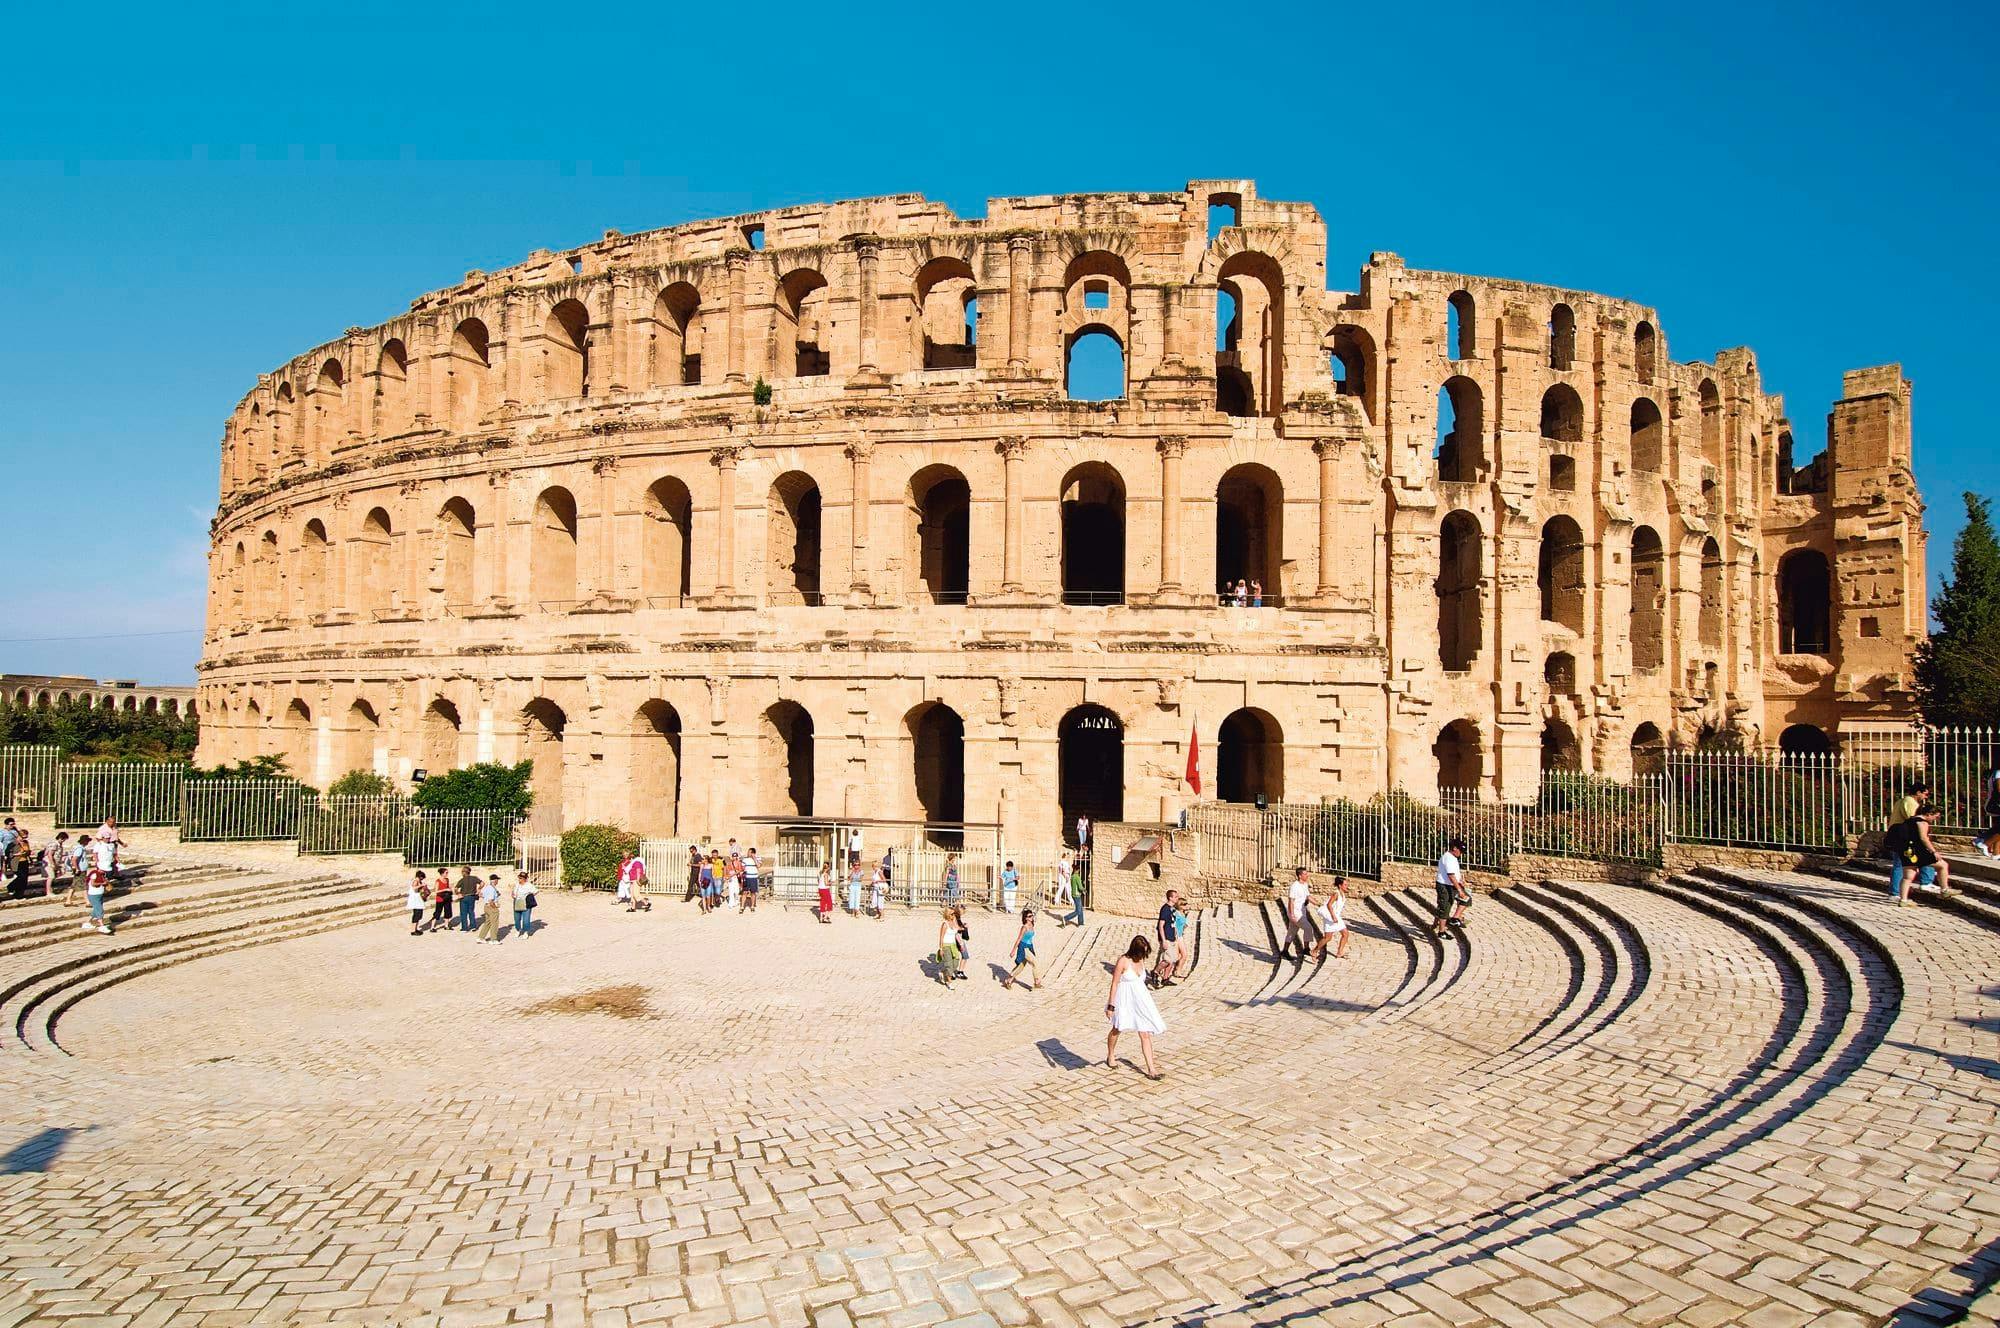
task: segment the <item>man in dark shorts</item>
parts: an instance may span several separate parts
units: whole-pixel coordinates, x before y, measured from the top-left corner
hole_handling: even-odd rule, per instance
[[[1169,890],[1159,911],[1156,927],[1158,958],[1154,969],[1147,979],[1150,986],[1163,987],[1174,985],[1173,976],[1176,969],[1175,961],[1178,954],[1178,891]]]
[[[742,859],[741,906],[743,912],[751,912],[756,910],[761,883],[761,866],[756,847],[752,844]]]
[[[1460,837],[1454,836],[1438,860],[1436,872],[1436,915],[1434,923],[1434,936],[1441,941],[1447,937],[1449,926],[1456,922],[1462,924],[1464,907],[1470,901],[1463,880],[1462,856],[1465,850],[1465,841]]]

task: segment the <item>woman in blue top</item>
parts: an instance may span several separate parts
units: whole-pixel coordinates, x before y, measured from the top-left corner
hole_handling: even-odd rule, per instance
[[[1039,989],[1039,974],[1035,950],[1035,917],[1033,909],[1024,909],[1021,915],[1021,925],[1013,947],[1014,964],[1011,972],[1003,978],[1003,987],[1011,988],[1024,967],[1029,969],[1033,980],[1028,989],[1032,991]]]

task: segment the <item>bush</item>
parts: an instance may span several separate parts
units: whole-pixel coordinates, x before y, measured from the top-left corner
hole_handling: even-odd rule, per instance
[[[389,779],[372,771],[354,770],[336,779],[327,790],[327,796],[331,798],[385,797],[393,793],[394,789]]]
[[[595,885],[613,881],[624,858],[638,851],[640,841],[638,836],[615,826],[600,824],[583,824],[575,827],[562,834],[560,848],[563,880],[565,884]]]
[[[238,761],[234,766],[221,765],[211,768],[189,767],[185,777],[191,781],[202,781],[285,778],[287,774],[284,758],[274,755],[264,755]]]
[[[508,811],[518,815],[526,813],[534,800],[530,786],[533,768],[532,762],[525,761],[509,767],[495,763],[481,763],[432,776],[418,787],[412,798],[414,805],[426,810],[465,809],[487,809]]]
[[[103,758],[156,761],[189,760],[199,739],[198,723],[194,716],[95,707],[75,699],[49,706],[20,706],[0,701],[0,744],[42,744],[59,746],[69,758]]]

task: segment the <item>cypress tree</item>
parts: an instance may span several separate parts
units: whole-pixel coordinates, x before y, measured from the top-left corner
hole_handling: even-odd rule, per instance
[[[1937,630],[1917,647],[1913,658],[1918,707],[1927,726],[2000,724],[2000,540],[1995,537],[1988,500],[1970,492],[1964,494],[1968,521],[1954,543],[1951,573],[1931,609]]]

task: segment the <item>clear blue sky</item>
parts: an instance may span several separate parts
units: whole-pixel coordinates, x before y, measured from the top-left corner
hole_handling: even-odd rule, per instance
[[[11,63],[0,96],[0,446],[12,519],[0,526],[6,606],[0,669],[191,679],[223,416],[257,374],[350,325],[376,323],[461,274],[600,236],[773,205],[914,190],[978,216],[990,195],[1181,187],[1189,177],[1247,176],[1269,197],[1316,202],[1329,223],[1332,284],[1347,288],[1371,249],[1396,250],[1413,265],[1565,284],[1655,303],[1679,359],[1750,344],[1813,454],[1843,368],[1900,360],[1916,385],[1919,477],[1931,506],[1933,572],[1945,564],[1966,488],[2000,491],[1992,481],[1996,96],[1993,6],[1549,7],[1439,5],[826,6],[191,6],[23,7],[8,14]],[[182,634],[55,642],[22,638],[178,631]]]

